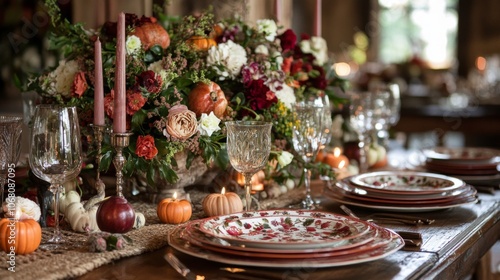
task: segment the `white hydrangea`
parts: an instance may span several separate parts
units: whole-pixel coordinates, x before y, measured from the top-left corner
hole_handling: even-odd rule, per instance
[[[209,115],[205,114],[207,113],[202,113],[199,123],[198,128],[199,131],[202,136],[210,136],[216,131],[220,130],[220,129],[219,125],[221,120],[212,112],[211,111]]]
[[[300,42],[300,47],[302,51],[302,52],[314,55],[315,59],[313,63],[320,66],[325,64],[328,60],[328,50],[326,41],[324,38],[320,37],[313,36],[310,40],[304,40]]]
[[[283,84],[281,90],[275,92],[275,94],[279,101],[281,101],[288,109],[292,109],[293,104],[296,102],[296,98],[294,93],[294,89],[286,84]]]
[[[142,43],[141,42],[140,38],[134,35],[130,35],[132,36],[128,36],[126,40],[126,51],[128,55],[136,55],[139,51],[141,48]]]
[[[247,63],[247,55],[244,48],[230,40],[225,43],[220,44],[209,49],[208,54],[207,60],[207,64],[213,67],[220,76],[219,77],[220,80],[224,80],[228,78],[233,79],[238,76],[240,72],[242,67]]]
[[[257,30],[265,35],[266,40],[270,41],[274,41],[275,37],[276,37],[278,28],[274,20],[270,19],[260,19],[262,20],[257,20],[256,25],[257,23]]]
[[[44,88],[48,93],[52,95],[59,94],[66,97],[71,95],[71,90],[73,83],[75,75],[79,70],[77,62],[73,60],[69,61],[62,60],[56,69],[48,75],[47,80],[44,84]]]

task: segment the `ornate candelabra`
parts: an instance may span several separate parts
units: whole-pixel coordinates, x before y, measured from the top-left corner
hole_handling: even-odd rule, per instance
[[[123,148],[128,147],[130,140],[130,136],[134,133],[117,133],[111,132],[111,144],[116,152],[113,162],[116,170],[116,192],[118,197],[123,197],[123,187],[124,183],[122,170],[126,161],[126,159],[123,154]]]
[[[94,134],[94,140],[96,147],[96,163],[97,167],[96,178],[96,184],[100,184],[101,179],[100,178],[100,172],[101,154],[102,144],[104,136],[104,134],[108,132],[109,128],[108,126],[104,125],[97,125],[91,124],[90,126],[92,127]]]

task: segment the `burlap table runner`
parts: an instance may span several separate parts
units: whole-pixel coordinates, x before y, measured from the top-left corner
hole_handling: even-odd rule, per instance
[[[156,204],[140,202],[132,202],[135,211],[143,213],[146,218],[146,226],[131,231],[125,234],[134,241],[121,250],[98,253],[90,252],[87,244],[88,235],[65,230],[62,231],[65,237],[68,248],[64,250],[54,251],[47,251],[39,249],[28,255],[18,255],[15,259],[15,272],[8,271],[9,261],[6,253],[0,253],[0,279],[4,280],[11,279],[66,279],[80,276],[100,266],[125,257],[133,256],[159,249],[168,245],[167,238],[169,232],[177,225],[161,224],[156,214]],[[300,200],[303,190],[294,190],[277,198],[264,200],[260,202],[261,209],[280,208]],[[207,193],[190,193],[194,206],[192,219],[205,218],[200,201]],[[43,240],[49,239],[52,229],[43,229]]]

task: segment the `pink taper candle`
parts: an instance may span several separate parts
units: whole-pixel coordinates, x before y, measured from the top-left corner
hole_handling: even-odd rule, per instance
[[[99,125],[101,126],[105,124],[104,117],[104,104],[103,100],[104,96],[103,87],[103,75],[102,64],[101,43],[98,37],[94,44],[95,50],[94,59],[95,63],[94,76],[95,74],[94,95],[94,125]]]
[[[279,23],[281,22],[282,4],[282,0],[274,0],[274,9],[276,22]]]
[[[114,96],[113,133],[122,133],[126,132],[126,74],[125,76],[126,63],[125,54],[126,56],[125,41],[125,14],[121,12],[118,19],[117,32],[116,61],[115,77]]]
[[[322,13],[321,15],[322,9],[322,0],[315,0],[315,4],[314,23],[314,30],[313,35],[319,37],[321,37],[321,31],[322,24],[321,26],[322,18]]]

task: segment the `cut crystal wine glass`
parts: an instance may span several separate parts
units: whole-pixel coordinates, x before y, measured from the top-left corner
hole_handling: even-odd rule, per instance
[[[229,121],[225,123],[227,130],[227,149],[230,162],[234,169],[243,174],[245,181],[245,211],[251,210],[251,179],[254,174],[265,167],[271,150],[271,133],[272,125],[270,122],[256,121]]]
[[[324,107],[310,102],[302,102],[294,104],[293,111],[294,116],[292,138],[293,146],[298,155],[301,157],[304,163],[304,171],[305,175],[304,179],[304,183],[306,190],[306,194],[301,203],[303,208],[307,209],[311,209],[315,208],[314,200],[312,199],[310,187],[311,171],[308,166],[316,157],[322,142],[323,128],[322,124],[324,111]]]
[[[20,155],[21,145],[21,139],[23,119],[21,117],[13,116],[6,116],[2,115],[0,118],[0,176],[1,204],[4,200],[4,187],[7,181],[8,174],[13,172],[18,160]]]
[[[51,105],[46,104],[37,106],[34,113],[30,147],[29,162],[30,167],[35,176],[50,183],[50,190],[54,195],[55,229],[52,237],[48,240],[49,246],[44,246],[48,249],[60,247],[56,245],[63,243],[64,241],[59,228],[59,196],[63,183],[76,178],[81,170],[82,162],[82,153],[79,123],[76,107],[65,107],[57,105]]]

